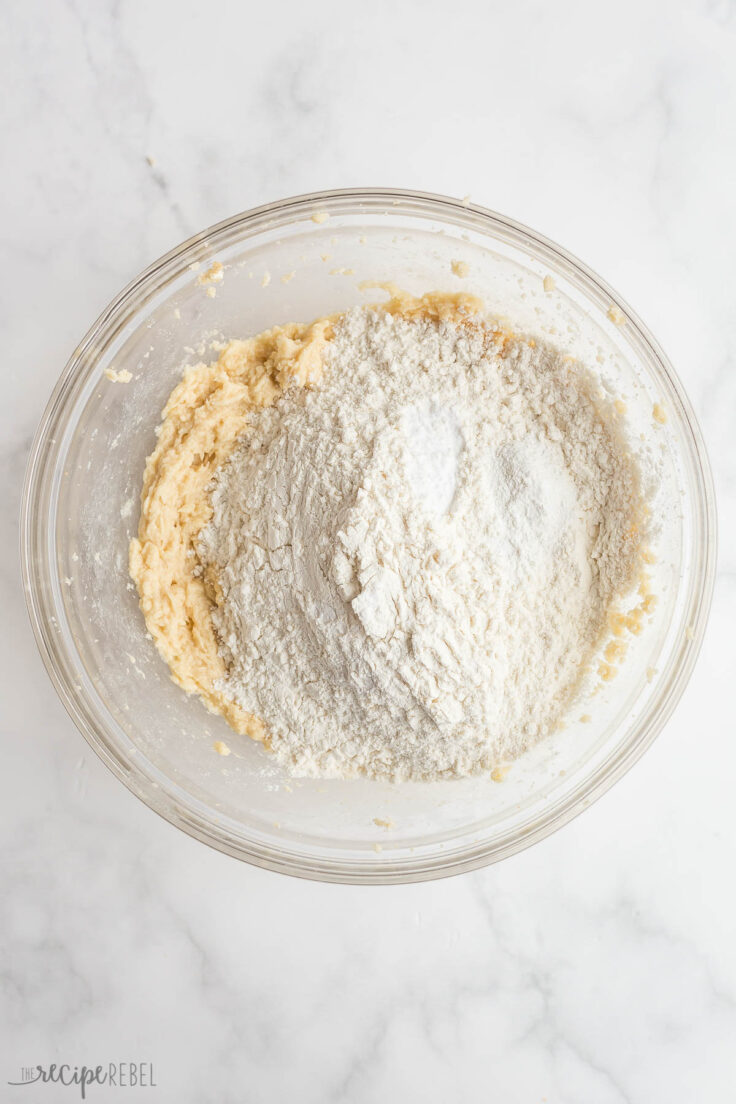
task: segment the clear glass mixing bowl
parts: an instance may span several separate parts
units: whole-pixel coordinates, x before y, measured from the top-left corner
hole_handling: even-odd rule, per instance
[[[622,775],[654,739],[677,702],[691,671],[701,642],[712,590],[715,553],[714,495],[705,451],[690,405],[666,357],[630,308],[591,271],[558,246],[504,216],[446,197],[381,189],[351,189],[292,198],[236,216],[192,238],[149,267],[111,303],[76,349],[53,392],[31,451],[22,509],[22,562],[29,613],[44,662],[64,705],[92,748],[133,793],[188,834],[250,863],[303,877],[346,882],[403,882],[453,874],[503,858],[539,840],[580,812]],[[651,585],[660,598],[655,614],[631,650],[616,680],[573,714],[590,713],[591,723],[576,721],[515,764],[503,782],[481,779],[425,784],[298,780],[286,777],[261,747],[239,736],[173,684],[146,631],[127,569],[127,545],[137,526],[142,473],[164,402],[186,364],[199,361],[216,338],[246,336],[283,321],[309,319],[381,296],[360,288],[361,282],[388,280],[411,292],[467,289],[520,329],[548,337],[596,367],[627,404],[633,437],[659,471],[652,507],[661,527]],[[226,266],[213,298],[197,278],[214,259]],[[466,261],[470,274],[462,281],[450,270],[452,261]],[[233,752],[225,759],[212,750],[215,739],[225,740]],[[131,383],[112,382],[105,372],[132,372]],[[651,418],[655,402],[667,413],[665,425]]]

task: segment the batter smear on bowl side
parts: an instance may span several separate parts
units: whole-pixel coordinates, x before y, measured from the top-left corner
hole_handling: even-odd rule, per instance
[[[423,780],[490,774],[554,731],[576,697],[586,672],[611,679],[624,656],[626,631],[638,632],[655,599],[642,584],[647,515],[639,471],[626,440],[622,407],[606,397],[595,374],[558,350],[489,321],[480,302],[470,295],[412,297],[395,292],[385,305],[358,308],[306,325],[291,324],[226,346],[215,363],[190,368],[167,402],[156,448],[146,464],[138,538],[131,543],[130,568],[148,627],[176,682],[226,718],[234,729],[261,741],[296,775]]]

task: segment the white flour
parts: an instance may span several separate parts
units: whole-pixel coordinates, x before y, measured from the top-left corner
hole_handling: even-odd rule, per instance
[[[224,693],[267,723],[275,756],[298,774],[432,780],[484,772],[513,757],[551,731],[569,703],[602,630],[609,601],[632,586],[637,550],[627,535],[639,497],[639,478],[593,376],[548,348],[513,341],[502,356],[486,330],[427,320],[407,320],[377,311],[355,310],[342,317],[328,350],[325,380],[315,391],[293,388],[273,406],[252,414],[249,431],[214,483],[212,521],[201,534],[200,560],[219,580],[225,600],[213,616],[228,669]]]

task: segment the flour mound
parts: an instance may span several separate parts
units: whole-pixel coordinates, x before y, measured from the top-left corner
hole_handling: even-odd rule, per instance
[[[634,584],[638,549],[631,535],[640,497],[638,472],[595,378],[547,346],[506,338],[479,324],[393,316],[380,310],[356,309],[341,317],[326,351],[324,382],[314,390],[293,387],[271,407],[255,412],[237,449],[216,476],[212,492],[213,518],[201,534],[198,551],[204,570],[220,596],[213,618],[228,673],[220,688],[227,698],[264,720],[276,758],[299,775],[426,780],[479,774],[516,757],[555,727],[579,686],[581,674],[601,636],[609,604]]]

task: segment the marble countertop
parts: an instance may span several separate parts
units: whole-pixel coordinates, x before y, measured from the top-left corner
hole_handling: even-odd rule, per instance
[[[79,1100],[75,1087],[6,1085],[35,1063],[153,1062],[156,1088],[136,1092],[166,1102],[474,1102],[510,1104],[731,1104],[736,1098],[736,745],[733,700],[736,605],[736,313],[734,309],[736,238],[736,5],[733,0],[622,0],[613,7],[583,0],[441,3],[204,4],[199,0],[23,2],[4,6],[2,313],[5,346],[0,413],[2,537],[0,541],[3,921],[0,1100]],[[676,714],[642,762],[596,805],[556,835],[495,867],[443,882],[375,889],[304,883],[246,867],[187,838],[136,801],[103,767],[68,720],[43,670],[26,619],[17,558],[18,504],[29,443],[49,393],[71,349],[106,303],[141,268],[187,235],[239,210],[291,193],[358,184],[397,185],[463,196],[513,216],[561,242],[596,269],[635,306],[668,351],[692,398],[710,450],[719,496],[721,551],[713,612],[699,664]],[[124,1089],[92,1087],[87,1100],[127,1099]]]

